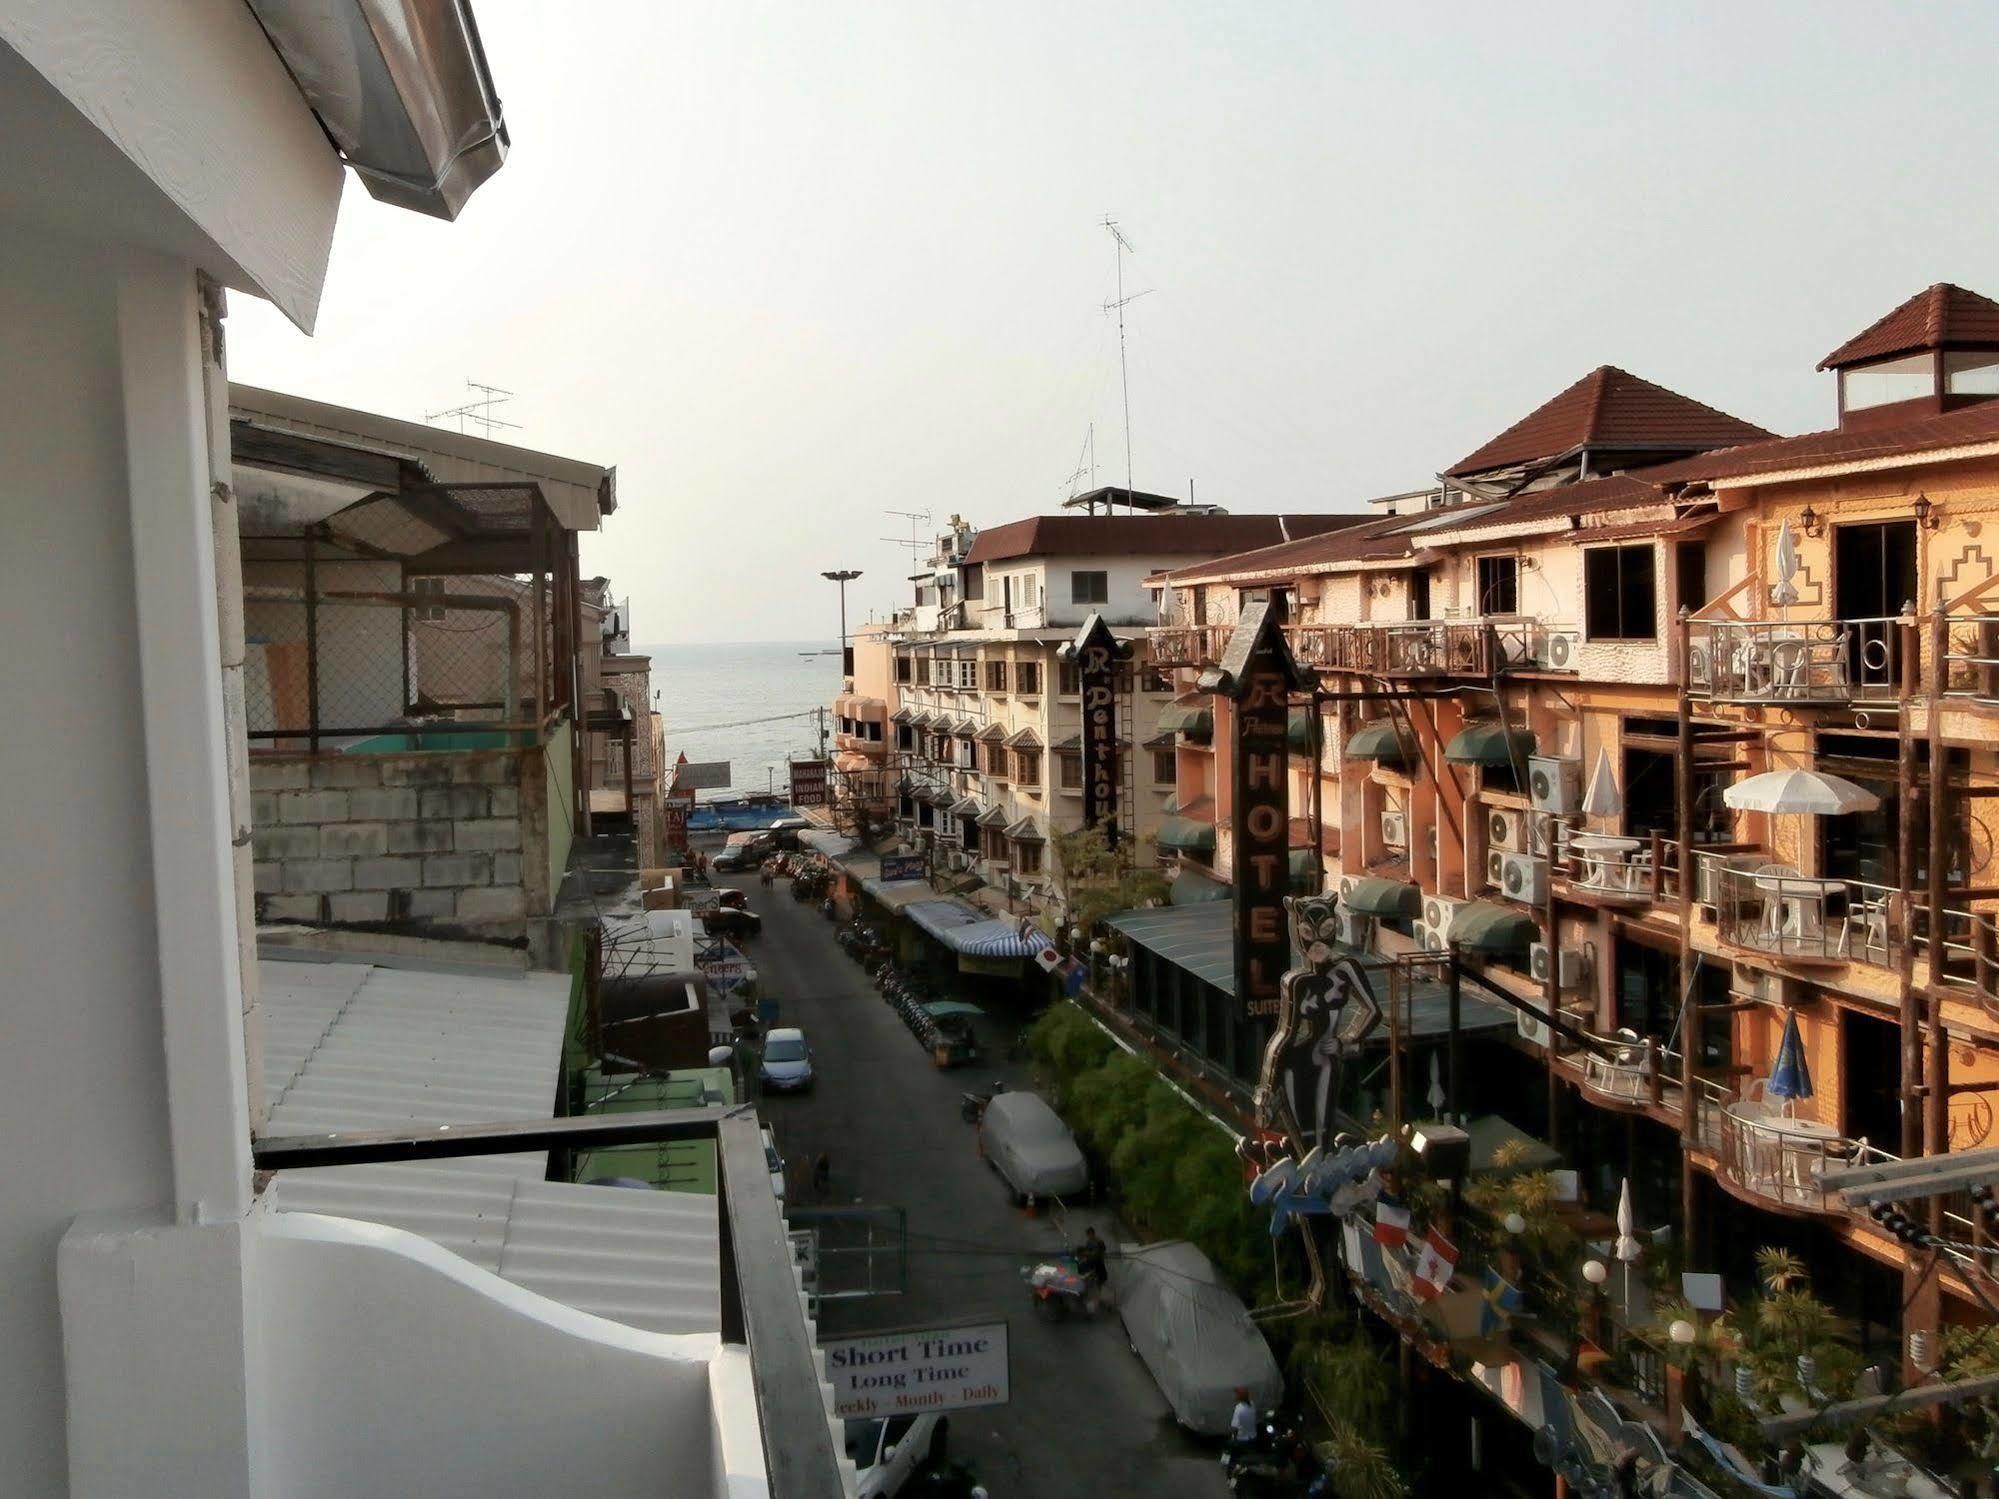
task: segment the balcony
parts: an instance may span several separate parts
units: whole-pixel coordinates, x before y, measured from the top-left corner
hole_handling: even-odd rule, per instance
[[[1728,1102],[1721,1110],[1719,1169],[1726,1182],[1752,1198],[1800,1212],[1845,1215],[1848,1210],[1836,1192],[1828,1192],[1822,1185],[1824,1174],[1847,1167],[1896,1159],[1861,1140],[1849,1139],[1819,1120],[1783,1115],[1761,1099],[1743,1098]]]
[[[1516,617],[1479,618],[1296,626],[1289,631],[1293,648],[1300,661],[1323,670],[1346,671],[1379,676],[1489,676],[1497,671],[1517,669],[1571,670],[1577,636],[1573,628]]]
[[[1693,621],[1690,627],[1689,686],[1694,695],[1713,702],[1802,705],[1892,701],[1897,696],[1903,656],[1903,620],[1887,618],[1814,621]]]
[[[1156,627],[1148,632],[1152,664],[1159,667],[1181,667],[1196,668],[1216,664],[1226,644],[1231,627],[1219,625]]]

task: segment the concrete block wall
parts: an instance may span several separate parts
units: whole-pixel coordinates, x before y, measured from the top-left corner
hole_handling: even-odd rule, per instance
[[[540,749],[357,755],[330,753],[255,757],[249,768],[257,919],[262,923],[371,924],[513,932],[550,909],[547,810]]]

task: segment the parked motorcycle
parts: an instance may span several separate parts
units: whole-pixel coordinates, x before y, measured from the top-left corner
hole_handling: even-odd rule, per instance
[[[1090,1317],[1095,1315],[1100,1303],[1095,1287],[1080,1271],[1072,1259],[1065,1257],[1042,1262],[1022,1271],[1036,1308],[1044,1314],[1059,1319],[1075,1315]]]
[[[978,1123],[982,1118],[987,1104],[997,1095],[1007,1090],[1004,1081],[996,1081],[991,1089],[983,1091],[974,1090],[961,1093],[961,1118],[970,1123]]]
[[[1230,1492],[1248,1499],[1317,1499],[1331,1490],[1327,1473],[1307,1442],[1294,1430],[1280,1423],[1275,1412],[1265,1412],[1259,1417],[1257,1438],[1249,1443],[1229,1445],[1221,1460]]]

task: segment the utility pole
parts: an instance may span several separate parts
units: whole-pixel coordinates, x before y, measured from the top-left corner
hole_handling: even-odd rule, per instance
[[[843,676],[851,674],[850,652],[845,599],[846,583],[862,576],[862,570],[835,570],[822,572],[822,578],[838,583],[840,603],[840,633],[842,672]]]
[[[1104,304],[1106,314],[1115,311],[1118,322],[1121,382],[1127,467],[1127,507],[1136,510],[1131,501],[1133,490],[1133,475],[1129,395],[1124,308],[1131,302],[1149,293],[1149,288],[1126,297],[1122,289],[1122,264],[1125,253],[1135,253],[1129,240],[1122,232],[1115,219],[1108,215],[1101,221],[1114,241],[1115,278],[1116,293],[1114,301]]]

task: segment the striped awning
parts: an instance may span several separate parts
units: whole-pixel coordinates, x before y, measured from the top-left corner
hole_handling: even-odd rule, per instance
[[[952,803],[948,810],[951,815],[963,818],[976,818],[985,810],[983,805],[975,796],[967,795]]]
[[[975,737],[981,726],[977,720],[969,716],[965,716],[956,720],[953,726],[953,732],[956,737],[971,738]]]

